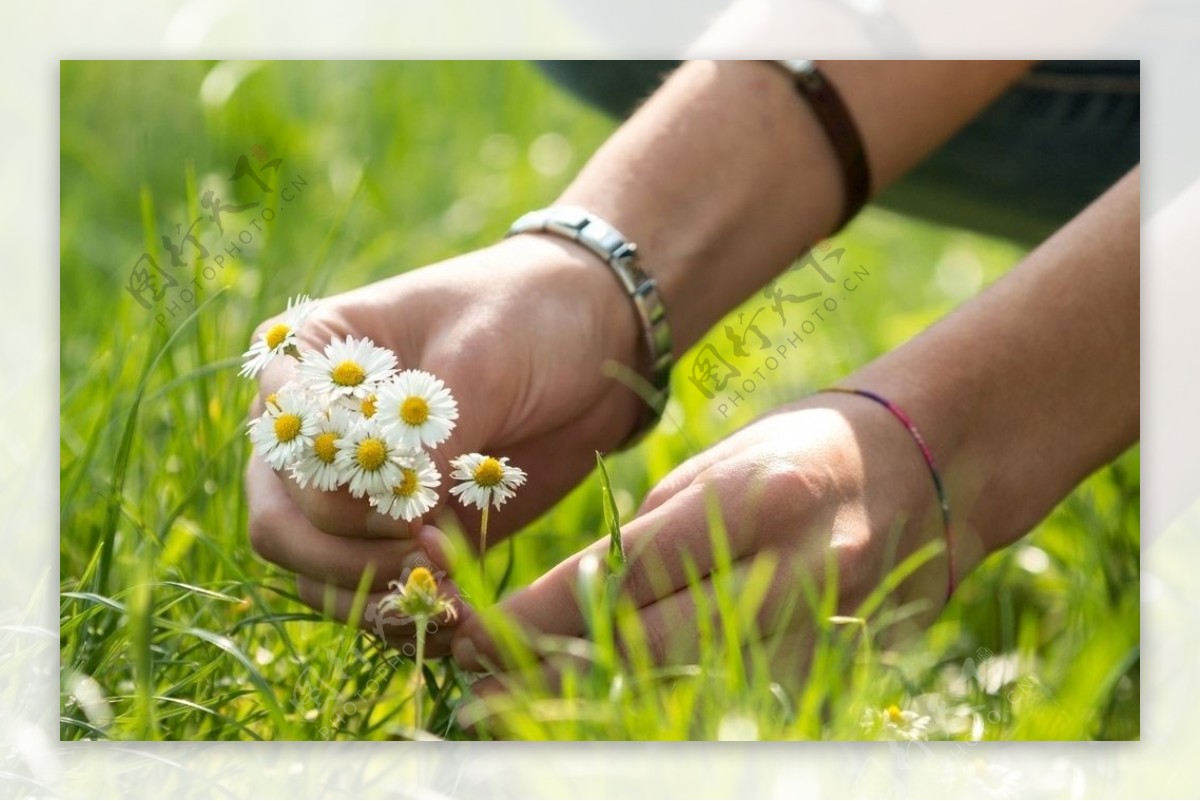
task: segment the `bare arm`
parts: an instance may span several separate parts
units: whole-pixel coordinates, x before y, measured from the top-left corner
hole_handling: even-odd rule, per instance
[[[661,285],[679,353],[696,341],[719,318],[788,266],[803,250],[832,231],[843,204],[842,176],[823,130],[784,72],[760,61],[687,62],[592,158],[561,200],[581,205],[609,220],[638,243],[645,264]],[[939,146],[1030,66],[1028,62],[852,61],[819,64],[843,97],[863,137],[876,191],[881,190]]]
[[[1135,169],[989,290],[909,343],[859,371],[846,383],[873,388],[894,399],[917,419],[944,463],[953,507],[964,526],[963,567],[1022,536],[1082,479],[1136,442],[1139,434],[1139,187],[1140,169]]]
[[[954,572],[961,578],[986,555],[1024,535],[1084,477],[1137,441],[1139,404],[1139,171],[1134,170],[994,286],[912,341],[863,368],[843,384],[881,393],[907,411],[931,446],[948,486],[956,537]],[[708,530],[708,497],[717,499],[726,528],[735,576],[744,575],[755,557],[770,553],[777,565],[759,616],[762,633],[782,636],[780,676],[800,677],[811,634],[810,618],[778,616],[800,572],[819,582],[831,554],[838,562],[838,610],[850,615],[898,561],[945,535],[932,484],[908,433],[880,405],[856,396],[828,393],[811,396],[749,425],[673,471],[649,495],[638,517],[622,528],[627,553],[634,554],[625,579],[656,661],[688,661],[696,658],[696,608],[689,600],[689,563],[703,574],[718,570]],[[585,630],[575,591],[585,553],[602,559],[608,542],[603,538],[500,604],[507,615],[529,629],[578,636]],[[946,563],[944,554],[900,586],[897,601],[921,601],[928,621],[946,601]],[[470,616],[455,638],[454,655],[469,668],[503,661],[480,616]]]

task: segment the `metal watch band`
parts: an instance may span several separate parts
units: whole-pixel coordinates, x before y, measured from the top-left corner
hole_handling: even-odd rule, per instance
[[[835,229],[840,230],[859,212],[869,199],[871,188],[871,176],[862,139],[854,120],[837,90],[811,60],[778,60],[770,62],[783,70],[790,76],[797,91],[806,101],[822,127],[838,159],[843,177],[844,199],[842,215]]]
[[[585,247],[607,263],[632,300],[641,325],[649,363],[644,375],[653,391],[648,393],[646,412],[632,436],[623,443],[623,448],[634,444],[658,422],[665,407],[669,392],[670,372],[673,365],[672,342],[664,305],[655,280],[641,268],[636,245],[603,219],[582,208],[571,206],[555,206],[526,213],[513,223],[505,236],[531,232],[554,234],[574,241]]]

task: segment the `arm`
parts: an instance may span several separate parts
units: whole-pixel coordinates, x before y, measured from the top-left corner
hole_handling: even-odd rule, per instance
[[[445,455],[473,451],[506,455],[529,472],[529,484],[492,526],[489,540],[496,543],[548,509],[592,470],[595,450],[610,451],[625,439],[640,415],[640,400],[601,369],[608,360],[637,365],[639,332],[628,296],[593,254],[572,243],[541,235],[527,235],[327,299],[309,327],[307,347],[322,347],[331,336],[362,335],[394,350],[404,365],[432,371],[444,379],[459,402],[462,424],[435,457],[446,476]],[[829,143],[783,72],[758,62],[704,62],[685,65],[592,159],[561,200],[587,206],[639,243],[647,268],[661,281],[679,353],[743,297],[762,285],[833,225],[841,206],[841,186]],[[262,556],[300,574],[300,596],[321,609],[331,586],[335,610],[348,609],[361,574],[374,568],[377,592],[412,563],[426,558],[432,529],[399,525],[346,494],[304,490],[252,457],[246,478],[252,544]],[[862,129],[878,189],[938,145],[1026,67],[1012,62],[846,62],[825,65]],[[287,381],[287,366],[263,375],[260,399]],[[478,517],[466,514],[460,522],[474,540],[478,535]]]
[[[869,387],[895,400],[917,420],[936,454],[943,454],[952,507],[963,529],[963,570],[971,568],[980,557],[1021,537],[1081,480],[1137,441],[1139,432],[1139,169],[1134,170],[997,284],[938,325],[849,378],[846,385]]]
[[[784,72],[760,61],[687,62],[597,153],[560,199],[598,213],[637,242],[645,264],[662,288],[678,354],[683,352],[723,315],[787,267],[805,249],[832,231],[842,206],[841,176],[827,136]],[[839,61],[820,65],[844,99],[863,139],[877,193],[943,143],[1030,66],[1029,62]]]
[[[961,577],[987,554],[1022,536],[1083,478],[1137,441],[1139,402],[1139,173],[1134,170],[1002,280],[930,330],[849,377],[843,385],[872,389],[907,410],[931,446],[949,486],[951,513],[958,532],[955,571]],[[654,658],[662,662],[694,659],[694,609],[689,593],[706,590],[707,577],[696,588],[687,584],[688,561],[710,576],[716,561],[710,545],[706,498],[716,498],[727,529],[736,580],[759,554],[771,554],[778,563],[759,616],[762,633],[784,638],[785,675],[799,678],[812,625],[801,616],[782,621],[778,614],[799,576],[820,583],[829,553],[838,561],[838,611],[850,615],[898,561],[944,534],[932,485],[908,433],[880,406],[856,396],[817,394],[759,420],[676,469],[653,490],[638,516],[623,528],[626,552],[632,555],[624,585],[637,610]],[[591,552],[602,560],[607,544],[603,539],[500,604],[504,617],[537,631],[579,636],[584,631],[575,591],[582,555]],[[897,602],[925,601],[928,620],[944,604],[947,566],[944,553],[898,588]],[[471,616],[455,636],[454,655],[469,668],[504,663],[480,616]]]

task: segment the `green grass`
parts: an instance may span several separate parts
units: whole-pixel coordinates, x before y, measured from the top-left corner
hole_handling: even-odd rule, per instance
[[[556,90],[524,63],[262,64],[235,69],[210,63],[65,63],[61,74],[61,592],[62,738],[67,739],[380,739],[404,735],[413,721],[411,664],[297,602],[290,577],[258,559],[248,547],[241,473],[249,450],[242,430],[252,388],[234,373],[253,326],[302,290],[324,296],[494,241],[517,214],[550,201],[614,124]],[[759,652],[744,665],[732,646],[747,634],[756,592],[718,581],[716,624],[700,628],[704,657],[698,665],[656,671],[635,653],[627,666],[613,658],[616,632],[636,638],[629,616],[599,584],[582,588],[592,624],[590,644],[557,643],[592,660],[558,692],[519,689],[502,721],[505,735],[522,738],[684,739],[752,732],[760,738],[864,738],[863,710],[896,704],[930,711],[939,737],[955,739],[1126,739],[1139,737],[1139,463],[1136,449],[1089,479],[1023,542],[991,558],[964,582],[951,605],[919,641],[883,649],[853,620],[820,618],[812,676],[797,693],[773,684]],[[870,211],[835,243],[847,250],[840,274],[862,267],[859,287],[729,419],[687,381],[682,361],[667,424],[634,451],[606,459],[612,493],[606,497],[597,474],[519,535],[509,587],[519,586],[610,529],[608,499],[625,520],[649,487],[674,465],[774,404],[826,383],[902,342],[1010,267],[1022,252],[1003,243]],[[198,300],[164,327],[124,289],[131,267],[144,250],[169,265],[158,236],[202,215],[201,192],[214,187],[228,204],[264,198],[244,179],[235,195],[226,189],[236,161],[257,145],[282,161],[279,177],[300,183],[290,202],[272,194],[277,219],[208,279],[214,262],[192,259],[176,271],[204,288]],[[455,668],[438,662],[429,673],[428,728],[440,737],[466,737],[453,718],[468,682]],[[505,572],[509,549],[501,546],[487,560],[492,581]],[[766,336],[785,336],[772,311],[759,318]],[[719,326],[707,341],[728,351]]]

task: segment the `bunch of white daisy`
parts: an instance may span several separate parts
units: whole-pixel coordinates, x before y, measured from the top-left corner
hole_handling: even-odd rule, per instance
[[[310,486],[326,492],[346,487],[354,498],[363,498],[381,513],[413,522],[437,506],[442,477],[429,454],[449,439],[458,418],[458,405],[447,385],[433,374],[419,369],[401,369],[395,354],[364,337],[333,338],[321,351],[302,349],[300,333],[319,302],[304,295],[289,301],[286,312],[244,354],[245,362],[239,374],[253,379],[277,358],[288,356],[298,362],[297,377],[266,398],[264,413],[249,423],[248,434],[257,453],[276,471],[288,473],[302,488]],[[481,552],[486,542],[487,510],[501,507],[525,481],[527,474],[504,459],[469,452],[450,461],[457,484],[449,490],[461,503],[482,510]]]

